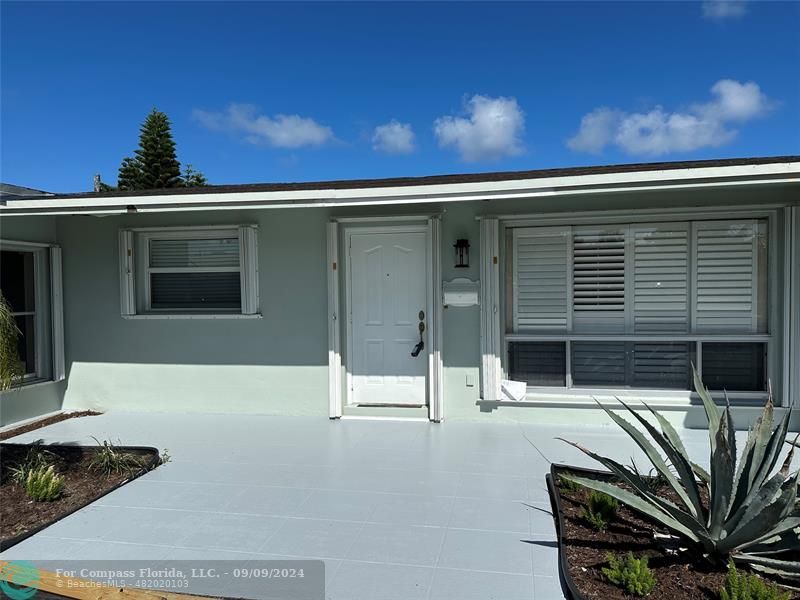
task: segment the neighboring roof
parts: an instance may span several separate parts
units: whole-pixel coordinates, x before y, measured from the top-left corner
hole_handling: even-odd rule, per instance
[[[207,186],[194,188],[177,188],[128,192],[93,192],[21,198],[0,202],[0,212],[7,215],[56,214],[115,214],[135,212],[152,212],[255,208],[358,206],[431,203],[547,197],[562,195],[612,193],[743,185],[800,184],[800,156],[769,157],[596,166],[507,172],[480,173],[401,178]]]
[[[660,162],[559,168],[519,171],[510,171],[454,174],[411,177],[298,182],[219,185],[185,188],[170,188],[136,191],[89,192],[53,194],[51,199],[82,198],[103,198],[136,196],[213,194],[218,193],[296,191],[327,189],[365,189],[370,188],[493,182],[573,176],[671,170],[800,162],[800,156],[779,156],[691,161]]]
[[[27,187],[4,183],[0,182],[0,200],[5,200],[23,198],[49,196],[53,196],[49,192]]]

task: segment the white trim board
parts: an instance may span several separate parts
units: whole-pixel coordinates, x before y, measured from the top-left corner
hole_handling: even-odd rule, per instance
[[[428,256],[426,275],[427,282],[428,348],[427,401],[430,421],[438,422],[442,420],[444,412],[443,393],[442,331],[441,266],[441,231],[438,217],[398,217],[389,220],[389,225],[378,225],[372,217],[346,219],[340,224],[339,218],[328,223],[328,246],[326,271],[328,275],[328,302],[329,348],[328,352],[329,386],[329,418],[345,418],[342,413],[344,402],[351,389],[351,372],[347,366],[345,377],[345,389],[342,393],[341,372],[341,345],[340,316],[343,310],[348,314],[351,296],[349,272],[349,236],[355,233],[425,231]],[[348,324],[345,339],[345,365],[351,365],[351,337]],[[339,301],[341,294],[339,278],[345,275],[344,304],[340,306]]]
[[[107,214],[209,210],[243,208],[287,208],[401,204],[537,197],[564,195],[634,192],[663,189],[680,189],[783,184],[800,182],[800,162],[778,162],[761,164],[702,167],[572,175],[507,180],[376,187],[324,188],[315,189],[182,194],[165,194],[45,199],[15,200],[0,208],[0,213],[15,215],[87,213],[92,214]]]

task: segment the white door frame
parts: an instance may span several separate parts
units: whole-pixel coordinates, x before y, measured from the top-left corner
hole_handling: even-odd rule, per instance
[[[428,360],[427,385],[427,401],[430,421],[440,422],[443,418],[443,370],[441,354],[442,342],[441,246],[440,221],[438,216],[412,216],[408,217],[386,217],[378,220],[387,224],[378,225],[376,218],[372,217],[332,220],[328,225],[328,249],[327,254],[329,345],[328,359],[329,379],[329,418],[341,418],[344,401],[351,390],[351,327],[347,318],[346,337],[346,386],[343,391],[341,375],[341,313],[349,314],[351,296],[349,270],[349,237],[355,233],[425,232],[427,248],[426,275],[428,328],[428,342],[426,346],[426,355]],[[340,306],[340,264],[346,264],[345,294],[343,312]],[[338,249],[341,235],[343,250]]]

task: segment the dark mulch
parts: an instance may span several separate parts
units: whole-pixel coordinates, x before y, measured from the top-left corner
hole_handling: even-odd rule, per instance
[[[0,449],[0,543],[4,546],[10,540],[24,533],[34,531],[50,524],[93,501],[122,483],[139,475],[157,464],[158,453],[155,449],[137,448],[117,448],[138,455],[144,466],[139,472],[114,474],[108,476],[91,469],[89,464],[96,447],[46,445],[40,446],[49,453],[48,459],[54,466],[56,471],[65,476],[64,490],[60,498],[51,502],[33,502],[27,497],[23,488],[11,480],[10,469],[23,461],[31,445],[13,444],[1,444]]]
[[[34,421],[23,426],[17,427],[0,433],[0,441],[50,425],[59,422],[69,419],[88,416],[96,416],[103,413],[89,410],[79,411],[74,412],[57,414],[49,417]]]
[[[607,600],[631,600],[638,597],[630,595],[604,578],[601,569],[606,566],[608,552],[621,557],[632,551],[636,557],[647,556],[650,568],[658,583],[647,600],[717,600],[726,575],[726,567],[711,565],[701,556],[686,552],[671,553],[667,547],[657,545],[654,541],[654,532],[669,533],[622,505],[618,507],[616,520],[604,531],[598,531],[584,521],[582,511],[589,492],[584,488],[574,491],[563,489],[558,485],[554,487],[560,496],[564,520],[564,525],[561,535],[568,564],[569,573],[578,590],[588,599]]]

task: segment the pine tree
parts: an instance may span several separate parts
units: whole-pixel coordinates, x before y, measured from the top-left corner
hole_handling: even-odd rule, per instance
[[[181,186],[182,182],[180,176],[180,164],[177,159],[175,144],[172,137],[170,121],[165,113],[153,109],[146,119],[140,130],[139,148],[134,152],[141,170],[140,189],[155,189],[177,187]]]
[[[146,118],[140,129],[139,146],[132,157],[124,158],[119,169],[117,190],[141,190],[180,187],[192,187],[209,185],[203,174],[188,165],[182,175],[180,162],[177,160],[175,143],[172,136],[171,125],[167,115],[154,108]]]
[[[186,187],[200,187],[208,185],[208,182],[203,173],[194,169],[191,164],[187,164],[182,175],[183,185]]]
[[[140,184],[141,178],[141,167],[137,160],[130,157],[125,157],[120,167],[118,177],[118,189],[123,190],[134,190],[143,189]]]

